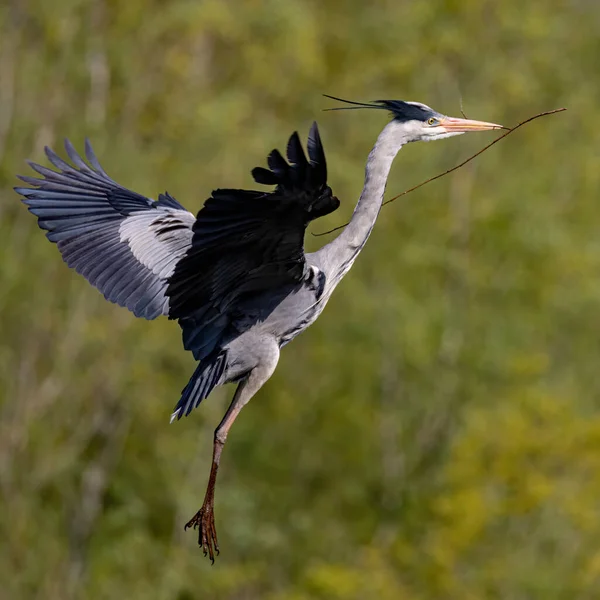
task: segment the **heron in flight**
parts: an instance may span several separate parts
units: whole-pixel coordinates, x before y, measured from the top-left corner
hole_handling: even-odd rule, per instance
[[[312,324],[321,313],[335,288],[352,266],[371,233],[381,207],[388,175],[397,152],[408,142],[437,140],[469,132],[501,129],[499,124],[448,117],[421,103],[384,99],[371,103],[350,103],[352,108],[382,109],[391,112],[391,121],[383,128],[367,159],[364,187],[349,223],[335,239],[314,253],[304,253],[304,235],[309,222],[335,211],[340,204],[328,185],[325,155],[316,122],[309,131],[306,157],[297,132],[292,134],[287,145],[287,162],[276,149],[268,155],[268,168],[257,167],[251,172],[256,183],[274,187],[273,192],[217,188],[195,217],[167,192],[155,201],[122,186],[107,175],[86,140],[84,161],[67,139],[64,143],[70,164],[46,147],[46,155],[56,170],[28,163],[41,177],[19,176],[29,187],[15,187],[51,242],[56,244],[65,262],[104,294],[106,299],[129,309],[136,316],[151,320],[163,315],[177,320],[183,330],[183,345],[199,363],[172,414],[172,422],[190,414],[216,387],[233,381],[238,384],[230,405],[214,433],[213,458],[203,506],[185,526],[199,529],[198,543],[212,561],[219,550],[214,518],[214,491],[221,453],[232,424],[244,406],[275,372],[281,348]]]

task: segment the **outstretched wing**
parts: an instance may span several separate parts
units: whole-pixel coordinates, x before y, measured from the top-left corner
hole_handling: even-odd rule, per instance
[[[192,244],[175,268],[167,290],[171,318],[178,318],[184,330],[184,344],[200,359],[210,352],[240,301],[278,287],[301,282],[308,272],[304,252],[304,234],[309,222],[338,208],[339,202],[327,184],[327,171],[324,153],[316,122],[309,131],[307,161],[297,133],[292,134],[287,146],[288,163],[276,149],[268,157],[269,169],[255,168],[252,173],[258,183],[277,186],[271,193],[254,191],[223,189],[214,191],[198,214],[193,229]]]
[[[15,191],[24,197],[24,202],[32,213],[38,217],[38,225],[47,232],[48,239],[56,244],[66,262],[103,293],[107,299],[131,310],[136,316],[153,319],[160,315],[169,313],[169,301],[166,295],[167,280],[172,274],[179,259],[186,253],[192,242],[192,226],[196,218],[167,193],[160,195],[158,201],[153,201],[123,187],[111,179],[101,167],[87,139],[85,148],[89,166],[78,154],[67,139],[64,146],[73,165],[64,161],[47,147],[46,155],[57,171],[32,163],[28,163],[42,178],[19,176],[22,180],[33,187],[16,187]]]
[[[327,184],[327,168],[316,122],[309,132],[307,161],[297,133],[292,134],[287,147],[288,163],[276,149],[268,157],[269,169],[257,168],[252,171],[257,183],[277,186],[272,193],[240,190],[215,190],[196,218],[167,193],[154,201],[121,186],[105,173],[86,140],[87,165],[67,139],[65,147],[72,164],[65,162],[48,148],[46,153],[55,170],[29,163],[42,178],[19,177],[32,187],[15,187],[52,243],[56,243],[65,261],[102,292],[107,299],[131,310],[135,315],[151,319],[163,314],[178,319],[184,331],[184,345],[199,359],[204,358],[215,348],[242,301],[271,289],[301,282],[307,271],[303,246],[305,230],[310,221],[333,211],[340,205]]]

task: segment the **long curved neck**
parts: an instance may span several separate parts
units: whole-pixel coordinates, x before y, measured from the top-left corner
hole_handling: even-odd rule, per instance
[[[336,239],[321,249],[318,253],[322,258],[322,266],[330,276],[330,281],[334,287],[348,271],[364,246],[373,228],[382,205],[386,185],[393,160],[405,141],[398,124],[392,121],[382,131],[369,155],[366,166],[364,187],[349,224]]]

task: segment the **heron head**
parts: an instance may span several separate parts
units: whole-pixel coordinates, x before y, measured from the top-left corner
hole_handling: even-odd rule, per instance
[[[506,129],[501,125],[487,122],[460,118],[449,117],[438,112],[426,105],[418,102],[411,102],[399,100],[379,100],[369,103],[353,102],[330,96],[327,97],[354,105],[350,107],[340,107],[327,110],[336,110],[366,108],[387,110],[391,113],[395,130],[402,139],[402,143],[418,141],[429,141],[442,139],[470,132]]]
[[[407,141],[431,141],[459,135],[470,132],[504,129],[501,125],[482,121],[451,117],[441,114],[423,103],[397,100],[380,100],[372,103],[377,106],[389,110],[394,120],[404,131]]]

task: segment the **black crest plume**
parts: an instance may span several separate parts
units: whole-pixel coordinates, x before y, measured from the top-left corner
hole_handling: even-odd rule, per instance
[[[352,106],[323,109],[327,111],[368,109],[375,109],[386,110],[390,112],[395,120],[402,121],[416,120],[425,121],[432,116],[437,115],[433,110],[426,106],[419,103],[409,102],[401,100],[376,100],[369,103],[357,102],[344,99],[325,94],[323,96]]]

